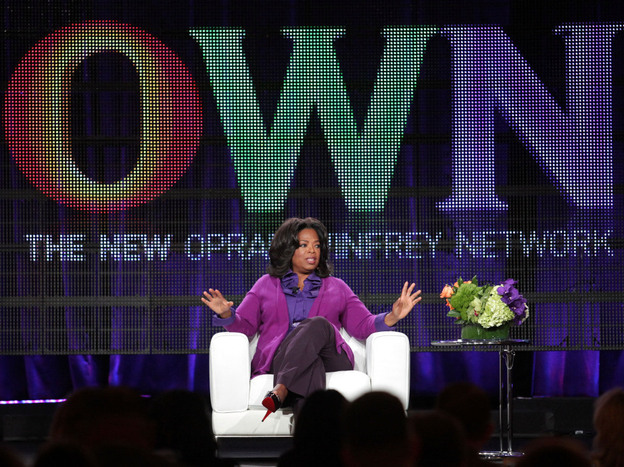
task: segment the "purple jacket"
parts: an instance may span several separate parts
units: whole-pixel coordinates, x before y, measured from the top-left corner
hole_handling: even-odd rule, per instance
[[[260,277],[236,309],[234,322],[224,326],[228,331],[239,332],[251,337],[260,332],[256,352],[251,362],[252,376],[268,373],[276,350],[286,335],[289,327],[289,316],[286,299],[281,287],[280,278],[265,275]],[[338,331],[343,326],[351,336],[363,340],[376,331],[375,318],[343,280],[333,277],[323,278],[320,290],[308,317],[323,316],[335,327],[337,352],[345,351],[353,365],[353,353]]]

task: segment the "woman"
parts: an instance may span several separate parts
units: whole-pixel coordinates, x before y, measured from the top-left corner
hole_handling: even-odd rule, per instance
[[[251,363],[253,376],[270,372],[274,374],[274,388],[268,392],[262,403],[267,409],[266,417],[280,408],[325,387],[325,372],[353,369],[353,353],[338,331],[343,327],[355,338],[364,339],[376,331],[390,330],[400,320],[404,318],[421,299],[420,291],[414,292],[415,284],[404,283],[401,295],[386,314],[372,315],[360,300],[343,281],[331,276],[331,268],[328,262],[329,251],[327,230],[321,222],[312,218],[292,218],[285,221],[275,233],[269,252],[268,275],[261,276],[236,309],[216,288],[203,293],[202,301],[216,313],[212,324],[224,326],[228,331],[240,332],[250,337],[259,332],[257,349]]]

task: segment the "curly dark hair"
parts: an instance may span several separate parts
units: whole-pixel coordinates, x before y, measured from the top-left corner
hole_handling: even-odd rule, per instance
[[[282,277],[292,268],[292,258],[296,249],[300,246],[298,236],[299,232],[307,228],[311,228],[315,230],[319,238],[321,254],[320,252],[319,264],[315,271],[318,276],[322,278],[330,276],[332,272],[332,267],[329,261],[329,246],[327,229],[319,220],[309,217],[304,219],[298,218],[289,218],[281,225],[275,233],[269,251],[269,258],[270,262],[267,268],[268,274],[275,277]]]

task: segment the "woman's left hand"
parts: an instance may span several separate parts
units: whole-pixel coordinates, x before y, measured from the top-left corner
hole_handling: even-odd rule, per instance
[[[386,325],[393,326],[399,321],[409,314],[415,305],[422,299],[420,290],[413,292],[415,285],[413,282],[408,288],[408,282],[405,282],[400,296],[394,303],[392,307],[392,311],[386,315],[385,320]]]

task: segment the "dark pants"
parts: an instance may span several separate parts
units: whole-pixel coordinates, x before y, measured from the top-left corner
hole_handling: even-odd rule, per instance
[[[282,342],[278,348],[272,362],[271,370],[274,375],[274,384],[284,384],[291,394],[305,397],[318,390],[326,388],[326,372],[345,370],[352,370],[353,366],[345,352],[338,353],[336,349],[335,331],[333,325],[323,317],[313,317],[302,321]]]

